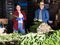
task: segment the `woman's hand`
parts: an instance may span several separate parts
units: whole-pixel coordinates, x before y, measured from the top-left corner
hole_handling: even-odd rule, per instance
[[[22,19],[18,17],[18,18],[15,19],[18,20],[18,21]]]

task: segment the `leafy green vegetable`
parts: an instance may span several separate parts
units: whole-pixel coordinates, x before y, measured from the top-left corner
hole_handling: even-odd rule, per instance
[[[58,30],[44,34],[31,33],[24,35],[22,35],[18,33],[6,34],[0,34],[0,43],[1,41],[4,45],[5,43],[3,42],[9,42],[13,41],[14,43],[14,45],[60,45],[60,30]],[[16,41],[18,42],[15,42]]]

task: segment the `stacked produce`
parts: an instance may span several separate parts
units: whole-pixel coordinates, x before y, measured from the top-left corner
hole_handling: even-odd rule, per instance
[[[6,42],[18,40],[14,45],[60,45],[60,30],[56,30],[48,33],[43,34],[31,33],[25,35],[17,34],[19,33],[6,34],[0,34],[0,42],[4,42],[8,41]]]
[[[42,25],[41,23],[37,29],[37,33],[46,33],[52,30],[52,28],[46,23],[42,23]]]
[[[52,35],[51,33],[46,35],[46,38],[44,42],[43,41],[43,45],[60,45],[60,30],[58,31],[53,31]]]
[[[31,26],[30,29],[31,32],[37,32],[37,29],[42,22],[39,22],[37,21],[33,23],[35,24]]]
[[[24,36],[19,37],[22,38],[20,40],[20,44],[18,45],[41,45],[42,43],[45,39],[45,34],[39,35],[41,34],[34,33],[30,33]]]
[[[17,33],[13,33],[9,34],[3,33],[4,34],[0,34],[0,42],[7,41],[18,40],[20,36],[21,35]]]
[[[18,45],[60,45],[60,29],[59,31],[55,31],[44,34],[39,34],[31,33],[24,36],[21,36],[20,39],[20,44]]]

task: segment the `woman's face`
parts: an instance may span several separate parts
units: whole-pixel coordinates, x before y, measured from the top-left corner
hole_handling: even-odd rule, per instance
[[[17,12],[18,11],[22,10],[21,9],[21,8],[18,4],[16,7]]]

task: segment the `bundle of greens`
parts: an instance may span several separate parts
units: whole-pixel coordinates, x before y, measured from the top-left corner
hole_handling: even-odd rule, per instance
[[[15,40],[19,40],[20,38],[19,39],[20,35],[21,34],[15,33],[8,34],[4,33],[2,34],[0,34],[0,42],[3,42]]]
[[[35,21],[34,24],[35,25],[30,26],[31,33],[32,32],[37,32],[37,29],[42,22]]]
[[[8,41],[6,42],[18,40],[14,45],[60,45],[60,30],[57,30],[55,31],[43,34],[31,33],[24,35],[22,35],[18,33],[6,34],[0,34],[0,42],[4,42]]]
[[[24,36],[21,36],[20,38],[19,45],[38,45],[42,44],[42,43],[45,39],[45,34],[39,35],[41,34],[34,33],[30,33]]]
[[[28,35],[22,36],[20,38],[20,40],[18,45],[60,45],[60,29],[59,31],[55,31],[43,34],[32,33],[26,34]]]

